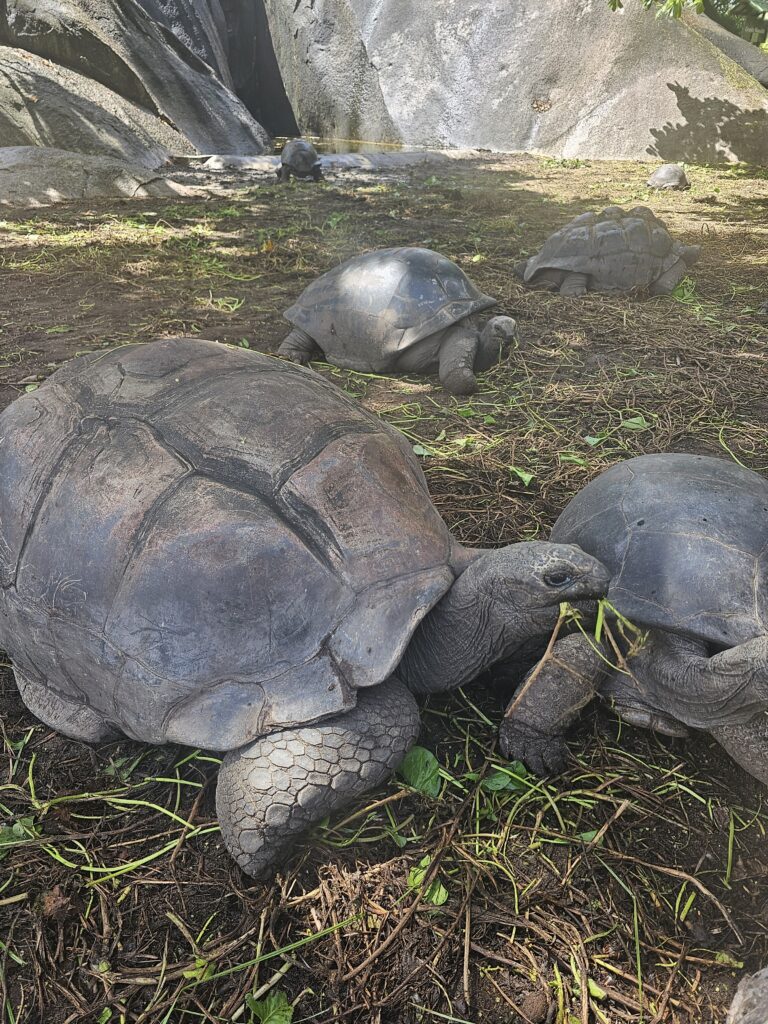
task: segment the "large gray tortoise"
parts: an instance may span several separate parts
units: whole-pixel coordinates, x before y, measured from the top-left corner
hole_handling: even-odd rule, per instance
[[[0,642],[10,655],[22,700],[37,717],[66,736],[93,742],[123,735],[152,743],[177,742],[226,752],[218,781],[217,806],[225,844],[247,873],[266,870],[292,836],[385,778],[399,763],[419,731],[415,694],[460,687],[529,637],[551,630],[561,600],[598,595],[607,589],[608,573],[595,559],[568,545],[522,543],[487,552],[465,549],[452,538],[430,500],[417,459],[404,437],[312,372],[283,361],[196,339],[180,338],[90,354],[65,365],[37,390],[18,399],[0,417]]]
[[[753,776],[768,782],[768,480],[728,460],[692,454],[663,454],[637,457],[615,465],[590,482],[567,506],[552,529],[552,541],[577,544],[602,561],[613,573],[607,600],[626,618],[649,633],[643,643],[619,641],[628,672],[608,643],[601,646],[578,631],[555,642],[551,657],[531,674],[510,706],[500,732],[503,750],[541,772],[560,768],[564,759],[564,732],[597,690],[612,702],[624,720],[672,736],[687,736],[687,727],[707,731]]]
[[[516,337],[515,320],[499,315],[481,326],[478,314],[496,304],[496,300],[478,290],[460,268],[446,257],[423,247],[381,249],[350,259],[310,284],[283,316],[294,326],[279,348],[277,354],[301,363],[322,356],[335,365],[365,372],[439,373],[441,382],[451,393],[468,394],[476,390],[475,372],[489,368],[507,353]]]
[[[646,183],[651,188],[662,190],[685,190],[690,188],[690,184],[682,167],[676,164],[667,163],[660,166],[650,175]]]
[[[663,223],[645,206],[627,210],[611,205],[598,214],[590,212],[578,216],[563,228],[551,235],[537,254],[515,265],[514,270],[528,285],[560,291],[562,295],[573,296],[584,295],[587,291],[610,292],[649,292],[654,295],[671,293],[699,257],[700,246],[685,245],[672,239]]]

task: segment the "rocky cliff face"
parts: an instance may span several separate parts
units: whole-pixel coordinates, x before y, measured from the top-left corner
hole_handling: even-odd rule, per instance
[[[300,129],[325,133],[338,131],[363,138],[400,140],[412,144],[522,150],[571,157],[768,162],[768,95],[751,76],[687,24],[652,17],[637,0],[626,0],[624,10],[613,14],[602,0],[449,0],[417,5],[410,0],[297,0],[289,5],[280,0],[265,0],[277,58]]]
[[[178,151],[261,153],[269,143],[270,138],[224,81],[230,79],[227,62],[223,11],[204,0],[84,0],[6,0],[0,7],[0,42],[11,49],[5,51],[6,60],[15,60],[15,67],[35,56],[44,60],[35,65],[35,73],[42,85],[26,122],[26,142],[39,145],[67,145],[68,125],[80,119],[80,129],[69,136],[71,148],[81,148],[86,137],[91,148],[79,150],[115,156],[115,132],[100,129],[131,107],[124,134],[136,138],[131,122],[163,123],[172,130],[165,138]],[[20,141],[9,132],[0,134],[0,145],[20,145]],[[73,115],[67,117],[62,90],[69,94]],[[222,67],[219,73],[204,58]],[[162,131],[151,129],[150,134],[162,137]],[[155,151],[151,145],[142,163]]]
[[[404,0],[4,0],[0,5],[0,44],[5,44],[5,102],[0,113],[0,145],[74,145],[84,152],[112,155],[122,147],[127,158],[146,164],[168,149],[253,155],[270,143],[260,119],[276,134],[302,133],[429,146],[521,150],[566,157],[652,159],[706,163],[737,160],[768,164],[768,93],[753,76],[768,74],[759,52],[702,19],[655,19],[638,0],[625,0],[624,10],[613,14],[603,0],[432,0],[427,4]],[[44,61],[25,68],[34,56]]]

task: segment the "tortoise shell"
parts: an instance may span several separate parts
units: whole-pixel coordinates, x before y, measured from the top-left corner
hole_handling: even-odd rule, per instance
[[[16,400],[0,418],[0,639],[19,671],[71,700],[83,701],[133,738],[159,743],[167,740],[221,750],[232,749],[274,728],[312,721],[355,705],[355,688],[376,685],[394,670],[418,622],[452,584],[450,535],[430,500],[422,472],[405,438],[312,372],[277,359],[195,339],[179,338],[86,355],[65,365],[37,390]]]
[[[690,184],[684,171],[679,165],[667,163],[660,166],[650,175],[646,183],[649,187],[664,190],[676,189],[681,190],[689,189]]]
[[[547,239],[540,252],[528,260],[523,275],[525,282],[532,282],[540,271],[553,269],[590,275],[590,289],[596,291],[620,291],[645,290],[678,260],[682,245],[674,243],[665,226],[647,207],[636,207],[627,211],[613,205],[598,214],[590,212],[580,215]]]
[[[313,145],[304,139],[293,139],[286,143],[281,152],[281,164],[289,168],[291,172],[298,176],[310,176],[316,168],[320,166],[321,162],[317,151]]]
[[[630,620],[643,627],[656,627],[702,640],[719,647],[731,647],[768,631],[768,480],[730,460],[691,454],[659,454],[636,457],[615,465],[593,480],[569,503],[552,530],[551,541],[576,544],[604,563],[613,576],[607,599]]]
[[[311,336],[332,362],[339,366],[374,372],[387,372],[404,353],[425,338],[450,327],[466,317],[496,305],[496,300],[481,292],[455,263],[440,254],[419,246],[377,250],[348,260],[311,283],[283,316]]]

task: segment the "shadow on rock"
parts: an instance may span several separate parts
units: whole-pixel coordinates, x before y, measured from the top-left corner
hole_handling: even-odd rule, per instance
[[[667,123],[661,128],[650,130],[656,141],[654,146],[648,147],[648,153],[667,161],[683,160],[690,163],[703,164],[715,164],[735,160],[758,165],[768,162],[768,112],[764,109],[744,109],[727,100],[714,97],[700,99],[692,96],[688,88],[676,83],[667,83],[670,90],[675,93],[678,106],[684,121],[678,124]]]

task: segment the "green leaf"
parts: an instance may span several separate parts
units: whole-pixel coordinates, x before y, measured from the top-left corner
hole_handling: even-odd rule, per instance
[[[498,422],[495,417],[491,415],[486,415],[483,420],[484,425],[494,425]]]
[[[587,444],[593,447],[600,444],[605,440],[605,436],[596,436],[588,435],[583,438]]]
[[[97,1020],[97,1024],[107,1024],[112,1018],[112,1011],[106,1006],[101,1012]]]
[[[445,886],[437,879],[433,879],[422,894],[424,900],[436,906],[441,906],[447,901],[449,894]],[[418,889],[422,886],[431,863],[430,855],[425,855],[418,864],[410,869],[408,877],[408,884],[410,888]]]
[[[471,257],[471,262],[476,263],[482,262],[486,260],[485,256],[481,254],[476,254]]]
[[[198,957],[195,961],[195,967],[191,969],[182,972],[184,977],[197,981],[206,981],[214,972],[214,965],[203,959]]]
[[[578,838],[584,842],[589,843],[593,841],[598,834],[599,829],[592,829],[578,834]],[[597,844],[601,846],[601,843]]]
[[[427,457],[433,454],[430,450],[423,446],[419,444],[415,444],[413,447],[413,452],[418,456],[423,457]]]
[[[245,996],[245,1004],[260,1024],[292,1024],[294,1009],[283,991],[269,993],[264,1000],[257,1000],[250,994]]]
[[[464,418],[472,418],[477,414],[476,410],[470,406],[466,406],[460,408],[456,410],[458,415]]]
[[[506,790],[518,791],[528,789],[524,781],[530,773],[521,761],[512,761],[506,770],[496,770],[490,773],[481,783],[481,788],[490,792],[496,792]]]
[[[424,893],[424,899],[432,904],[436,906],[441,906],[447,901],[449,893],[443,884],[435,878]]]
[[[720,951],[715,954],[715,961],[719,963],[739,969],[743,968],[744,964],[742,961],[738,960],[729,953],[725,951]]]
[[[248,339],[246,338],[241,338],[239,342],[238,341],[239,346],[248,349],[250,348],[250,343]]]
[[[596,983],[592,978],[588,978],[587,983],[589,994],[594,998],[598,1000],[604,1000],[607,996],[607,992]]]
[[[35,383],[30,383],[25,386],[25,392],[32,392],[38,389],[39,385]]]
[[[640,430],[647,429],[650,425],[643,415],[639,415],[621,421],[621,426],[626,429],[633,430]]]
[[[418,791],[434,798],[438,797],[440,790],[439,765],[435,756],[427,749],[417,745],[410,750],[398,768],[398,773],[410,787]]]
[[[509,466],[510,471],[518,477],[522,481],[525,486],[529,485],[535,477],[535,474],[515,466]]]

